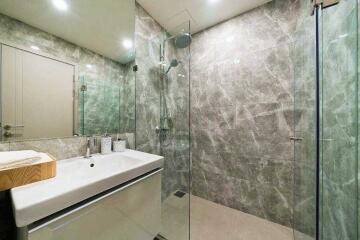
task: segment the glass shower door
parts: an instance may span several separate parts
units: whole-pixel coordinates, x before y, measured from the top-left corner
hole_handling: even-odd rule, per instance
[[[316,83],[315,79],[316,73],[316,63],[314,55],[315,51],[315,17],[310,15],[311,1],[300,1],[301,16],[299,16],[293,46],[294,78],[294,136],[293,140],[294,152],[294,183],[293,206],[293,218],[294,240],[302,240],[315,239],[316,231],[316,134]]]
[[[153,240],[190,240],[189,218],[190,214],[190,128],[189,122],[190,116],[190,88],[189,79],[190,48],[191,40],[189,22],[184,23],[170,31],[166,31],[150,18],[143,8],[138,8],[136,47],[136,150],[164,156],[164,162],[161,181],[161,222],[159,234]]]
[[[293,223],[295,239],[311,239],[332,240],[345,239],[354,240],[358,239],[358,102],[358,0],[340,0],[338,4],[324,9],[325,0],[319,7],[315,15],[311,16],[308,11],[312,8],[310,1],[300,1],[302,12],[295,37],[294,48],[295,73],[294,96],[294,190],[294,219]]]
[[[321,30],[320,34],[321,38],[319,51],[321,55],[321,102],[320,143],[321,149],[320,208],[321,212],[320,221],[320,238],[324,240],[332,240],[345,239],[354,240],[358,239],[358,131],[358,4],[357,0],[341,0],[337,5],[322,10],[320,20]]]
[[[300,1],[300,7],[302,11],[295,36],[294,47],[295,76],[294,93],[294,217],[293,225],[294,229],[294,236],[295,240],[311,239],[332,240],[345,239],[358,240],[358,102],[358,0],[340,0],[338,4],[323,8],[330,1],[322,1],[314,15],[309,15],[309,9],[313,8],[311,1]]]
[[[160,145],[160,153],[164,158],[163,184],[162,197],[163,201],[162,208],[162,227],[161,236],[169,240],[184,240],[189,238],[190,180],[190,127],[189,123],[190,119],[190,86],[189,77],[190,47],[191,39],[189,22],[185,22],[166,35],[161,44],[160,71],[160,124],[158,130]]]

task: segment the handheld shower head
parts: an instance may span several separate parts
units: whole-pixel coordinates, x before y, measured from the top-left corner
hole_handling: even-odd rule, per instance
[[[167,74],[170,70],[171,68],[176,67],[179,65],[179,61],[177,59],[173,59],[170,63],[170,65],[167,70],[166,73]]]
[[[179,61],[177,59],[173,59],[170,64],[171,67],[177,67],[179,63]]]

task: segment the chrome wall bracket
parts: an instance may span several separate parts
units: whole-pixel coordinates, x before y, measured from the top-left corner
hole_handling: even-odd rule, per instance
[[[310,0],[312,4],[311,16],[312,14],[313,16],[315,8],[319,7],[320,5],[323,8],[325,8],[333,6],[339,3],[341,1],[339,0]]]

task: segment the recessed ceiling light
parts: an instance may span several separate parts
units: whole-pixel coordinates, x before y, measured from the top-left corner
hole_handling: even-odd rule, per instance
[[[53,5],[58,9],[62,11],[66,11],[68,9],[68,5],[66,1],[64,0],[52,0]]]
[[[39,50],[41,49],[37,46],[33,45],[30,47],[34,50]]]
[[[208,0],[209,3],[214,3],[219,2],[219,0]]]
[[[90,64],[86,64],[86,66],[88,69],[92,69],[93,66]]]
[[[132,48],[133,44],[131,40],[124,40],[123,42],[123,46],[128,49]]]
[[[230,36],[226,38],[227,43],[228,42],[232,42],[234,39],[234,37],[232,36]]]

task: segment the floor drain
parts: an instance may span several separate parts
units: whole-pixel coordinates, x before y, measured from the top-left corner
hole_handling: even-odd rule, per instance
[[[153,239],[156,240],[168,240],[166,238],[159,234]]]
[[[185,193],[181,191],[178,191],[174,193],[174,195],[180,198],[181,198],[187,193]]]

